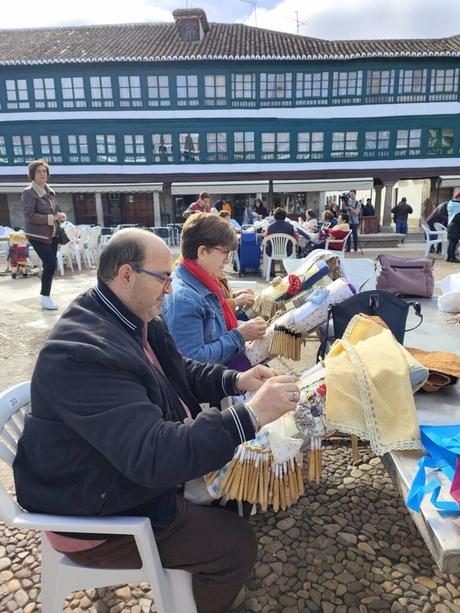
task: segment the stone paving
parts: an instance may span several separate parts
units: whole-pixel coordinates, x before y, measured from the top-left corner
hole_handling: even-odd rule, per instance
[[[251,519],[260,543],[259,559],[248,585],[247,600],[241,612],[284,612],[362,613],[378,611],[437,613],[460,612],[460,575],[444,574],[438,570],[417,531],[400,497],[378,458],[374,457],[366,443],[360,443],[360,460],[352,465],[349,440],[337,438],[324,442],[323,473],[320,485],[307,483],[305,493],[295,506],[285,512],[258,514]],[[44,312],[38,307],[38,280],[0,277],[0,391],[30,377],[39,348],[64,307],[79,293],[94,284],[95,274],[93,270],[55,278],[53,295],[62,308],[58,313]],[[35,533],[10,530],[0,523],[0,612],[30,613],[39,610],[40,573],[39,540]],[[149,584],[141,584],[79,592],[69,595],[64,613],[145,613],[155,610]],[[460,270],[460,266],[446,263],[438,258],[435,268],[436,279]],[[316,347],[311,343],[304,350],[301,365],[296,364],[293,370],[300,370],[312,363]],[[421,255],[421,246],[408,244],[402,255]],[[11,473],[2,466],[0,477],[12,489]],[[277,362],[278,368],[283,369],[290,364]],[[367,250],[364,257],[374,257]]]

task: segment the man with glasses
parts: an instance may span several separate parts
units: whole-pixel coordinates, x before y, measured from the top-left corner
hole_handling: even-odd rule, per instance
[[[150,519],[164,567],[183,568],[193,573],[193,586],[198,612],[225,611],[243,599],[241,587],[252,571],[257,552],[256,538],[249,524],[235,514],[218,507],[200,507],[189,504],[182,495],[179,485],[225,465],[233,456],[237,445],[254,437],[258,428],[296,406],[300,396],[293,377],[279,376],[263,365],[243,373],[182,358],[159,315],[164,295],[171,293],[171,254],[163,240],[144,230],[126,229],[115,234],[100,257],[97,286],[78,297],[63,314],[38,356],[31,387],[31,415],[27,418],[14,463],[14,472],[18,502],[29,511],[75,516],[119,515],[144,516]],[[98,567],[140,567],[141,562],[133,537],[124,536],[47,533],[52,546],[75,562]],[[209,402],[212,407],[220,406],[221,398],[247,390],[256,392],[248,405],[239,404],[222,411],[215,408],[202,412],[198,403]]]

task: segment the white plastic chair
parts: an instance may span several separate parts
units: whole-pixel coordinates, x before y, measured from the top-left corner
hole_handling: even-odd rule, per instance
[[[436,248],[438,244],[441,244],[441,251],[444,258],[448,257],[447,256],[447,250],[448,246],[447,229],[441,224],[435,224],[435,227],[440,226],[444,229],[431,230],[428,225],[424,224],[420,224],[423,230],[425,235],[425,257],[427,257],[429,253],[432,246]],[[430,238],[430,235],[435,236],[435,238]]]
[[[281,261],[287,258],[296,258],[296,241],[292,235],[281,233],[276,233],[265,237],[262,242],[263,263],[262,265],[263,275],[268,283],[270,278],[271,265],[272,261]],[[271,255],[269,256],[266,252],[266,248],[269,243],[271,246]],[[288,245],[291,245],[292,250],[291,254],[288,254]]]
[[[345,257],[345,252],[348,239],[351,236],[352,232],[350,229],[347,234],[343,239],[339,239],[332,237],[327,237],[325,244],[325,249],[330,249],[337,253],[341,257]]]
[[[64,600],[71,592],[128,583],[150,582],[153,594],[157,613],[197,613],[192,590],[192,575],[186,571],[166,569],[162,567],[150,522],[147,518],[139,517],[71,517],[24,512],[0,483],[0,516],[8,527],[12,529],[41,531],[41,556],[42,560],[41,597],[43,613],[57,613],[63,610]],[[91,568],[74,564],[64,555],[54,550],[49,543],[44,531],[132,535],[135,539],[143,565],[140,569],[113,569]],[[30,382],[25,382],[8,389],[0,394],[0,458],[11,467],[16,454],[18,440],[21,434],[30,401]]]

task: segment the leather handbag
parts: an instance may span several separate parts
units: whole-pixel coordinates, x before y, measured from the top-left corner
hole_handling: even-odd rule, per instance
[[[58,244],[63,245],[65,245],[70,242],[70,240],[66,233],[64,229],[61,225],[58,225],[56,231],[57,238],[58,240]]]
[[[376,288],[390,293],[396,295],[403,295],[425,297],[432,297],[434,287],[433,266],[435,261],[431,258],[404,258],[381,254],[376,258],[380,264],[381,269],[376,281]]]
[[[405,332],[416,329],[423,321],[420,304],[414,301],[408,302],[387,292],[379,290],[371,290],[356,294],[341,302],[329,307],[327,330],[330,319],[332,318],[335,340],[342,337],[349,322],[356,315],[361,313],[367,315],[380,317],[387,325],[399,343],[403,345]],[[406,322],[410,307],[414,308],[415,313],[420,319],[419,323],[406,331]],[[324,358],[328,339],[326,332],[318,352],[318,358]]]

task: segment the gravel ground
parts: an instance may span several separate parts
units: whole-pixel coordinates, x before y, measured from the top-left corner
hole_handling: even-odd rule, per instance
[[[259,559],[248,585],[247,601],[241,611],[290,613],[316,611],[327,613],[380,611],[436,613],[460,612],[460,576],[440,573],[414,526],[405,506],[382,465],[365,443],[361,443],[361,458],[352,465],[349,438],[336,438],[325,442],[323,453],[323,476],[319,486],[307,482],[305,493],[295,505],[285,512],[257,514],[250,520],[256,530],[260,546]],[[39,347],[60,314],[42,312],[38,305],[36,279],[12,279],[0,276],[0,390],[30,377]],[[40,569],[39,542],[36,533],[10,530],[0,523],[0,612],[28,613],[39,611]],[[155,610],[150,585],[140,584],[74,593],[67,599],[65,612],[114,613],[144,613]],[[94,283],[94,270],[55,279],[55,299],[63,308],[76,295]],[[277,368],[298,371],[312,365],[317,343],[311,342],[304,348],[301,364],[291,365],[286,361],[273,360]],[[436,279],[460,270],[460,265],[446,263],[438,257],[435,268]],[[423,250],[418,245],[406,245],[397,255],[420,256]],[[0,474],[7,487],[12,488],[11,473],[2,466]],[[365,257],[373,257],[376,253],[365,251]]]

